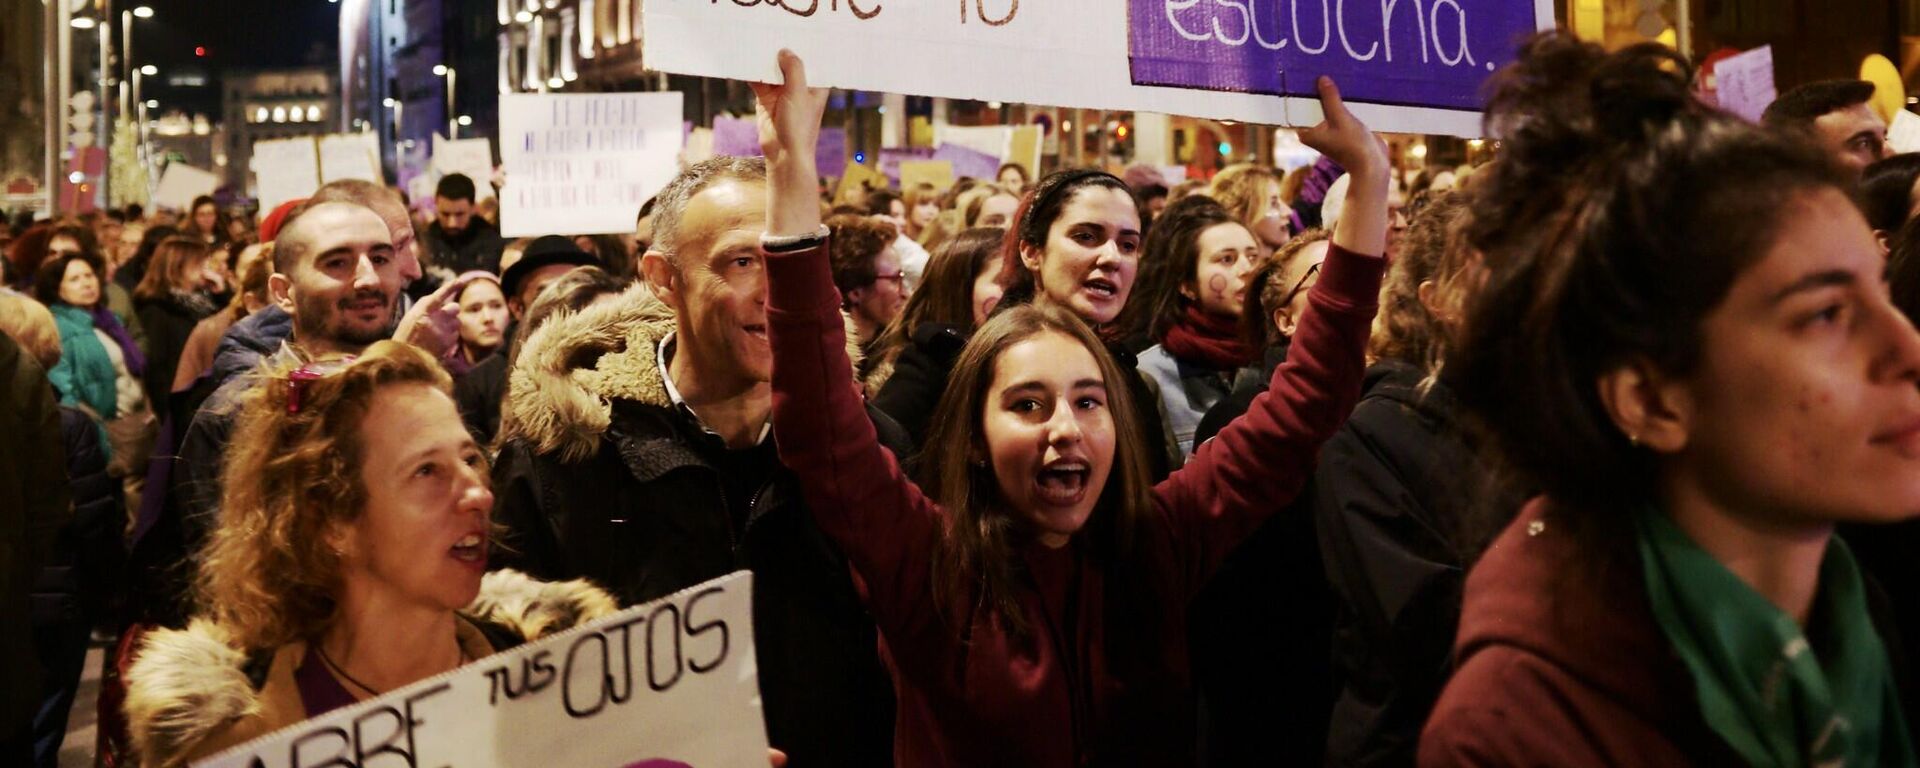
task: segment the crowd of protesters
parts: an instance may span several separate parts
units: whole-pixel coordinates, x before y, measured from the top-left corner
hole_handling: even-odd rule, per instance
[[[781,54],[782,83],[754,85],[763,158],[716,158],[687,166],[637,214],[634,234],[503,239],[472,178],[442,177],[427,218],[383,185],[339,181],[255,218],[203,199],[181,212],[125,210],[9,226],[0,314],[3,610],[33,619],[0,627],[0,762],[53,766],[90,641],[107,643],[98,750],[103,765],[176,765],[741,568],[754,572],[755,665],[773,760],[795,766],[1152,765],[1916,765],[1907,715],[1920,705],[1920,521],[1920,156],[1892,154],[1868,84],[1835,80],[1789,90],[1754,125],[1698,101],[1687,61],[1654,44],[1612,52],[1548,32],[1491,80],[1486,115],[1492,162],[1406,174],[1322,77],[1323,122],[1299,133],[1321,160],[1294,172],[1247,164],[1171,186],[1153,168],[1002,171],[945,188],[823,190],[813,153],[827,99],[792,53]]]

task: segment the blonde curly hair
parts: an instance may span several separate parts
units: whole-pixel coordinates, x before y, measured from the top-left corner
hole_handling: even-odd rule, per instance
[[[363,452],[360,426],[378,391],[391,384],[423,383],[450,394],[451,378],[429,354],[405,343],[380,340],[351,362],[341,357],[315,364],[344,366],[294,388],[289,366],[273,371],[243,399],[224,468],[219,519],[201,559],[198,592],[203,615],[220,625],[240,648],[265,649],[318,636],[334,618],[341,579],[341,556],[325,544],[333,526],[357,520],[368,499],[360,468]]]

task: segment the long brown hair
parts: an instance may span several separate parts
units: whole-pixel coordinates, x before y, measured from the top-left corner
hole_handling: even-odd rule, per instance
[[[299,406],[290,412],[289,370],[279,370],[244,397],[224,473],[219,525],[215,527],[200,566],[199,595],[202,613],[224,628],[242,648],[265,649],[319,635],[334,618],[340,581],[341,557],[323,544],[332,526],[353,521],[361,515],[368,497],[360,467],[363,455],[362,422],[381,388],[400,383],[423,383],[450,395],[451,379],[432,356],[406,343],[382,340],[336,371],[305,383],[298,392]]]
[[[1451,190],[1438,193],[1421,193],[1409,207],[1411,220],[1383,284],[1378,314],[1370,341],[1370,353],[1376,358],[1404,361],[1429,371],[1438,369],[1448,335],[1445,321],[1430,310],[1418,295],[1421,284],[1431,281],[1441,288],[1441,295],[1454,296],[1458,273],[1471,262],[1459,256],[1457,228],[1467,210],[1464,194]]]
[[[973,458],[984,450],[984,412],[1000,355],[1017,343],[1051,332],[1072,338],[1092,354],[1107,386],[1108,410],[1113,415],[1116,441],[1112,470],[1082,534],[1098,554],[1120,561],[1145,534],[1142,530],[1152,510],[1148,447],[1135,413],[1126,376],[1091,329],[1068,310],[1047,304],[1026,305],[998,312],[975,332],[960,354],[935,412],[923,457],[929,495],[947,511],[947,529],[932,561],[934,591],[942,609],[961,612],[948,618],[964,628],[967,617],[977,606],[992,611],[1014,635],[1026,637],[1030,630],[1016,598],[1017,549],[1026,541],[1023,521],[1004,504],[992,464],[975,464]]]
[[[162,298],[173,292],[191,291],[199,285],[200,270],[209,254],[210,245],[193,237],[170,237],[158,244],[154,250],[142,279],[133,292],[135,298],[150,299]]]
[[[995,227],[981,227],[965,230],[935,250],[928,261],[919,288],[913,292],[899,316],[889,324],[875,352],[884,360],[891,360],[911,340],[914,330],[924,323],[937,323],[951,326],[971,332],[973,324],[972,290],[976,276],[998,255],[997,249],[1003,236],[1003,229]]]

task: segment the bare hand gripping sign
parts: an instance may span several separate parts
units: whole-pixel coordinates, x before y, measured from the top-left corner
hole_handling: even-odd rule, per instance
[[[806,59],[811,83],[835,87],[1066,107],[1146,111],[1286,125],[1311,125],[1321,119],[1313,82],[1321,73],[1335,77],[1354,112],[1377,130],[1478,135],[1482,85],[1495,69],[1512,60],[1523,35],[1554,24],[1552,0],[649,0],[643,5],[644,55],[649,69],[757,81],[776,81],[775,51],[789,47]]]
[[[584,768],[674,768],[680,766],[766,766],[768,753],[757,683],[751,615],[751,573],[742,571],[441,675],[263,737],[197,764],[206,768],[440,768],[454,766],[580,766]]]

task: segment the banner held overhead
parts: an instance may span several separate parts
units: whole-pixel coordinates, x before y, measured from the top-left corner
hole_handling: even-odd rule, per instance
[[[673,178],[687,132],[682,123],[682,94],[678,92],[649,93],[501,94],[501,155],[505,169],[505,184],[501,191],[501,231],[506,237],[632,233],[640,207]]]
[[[1480,88],[1492,71],[1514,59],[1522,35],[1554,25],[1552,0],[1384,0],[1375,3],[1316,0],[1129,0],[1113,3],[958,0],[907,3],[890,0],[649,0],[642,9],[649,67],[660,71],[764,82],[777,80],[776,51],[791,48],[805,60],[814,85],[979,100],[1013,101],[1061,107],[1143,111],[1281,125],[1311,125],[1321,120],[1313,79],[1322,73],[1336,77],[1354,112],[1376,130],[1479,135]]]

